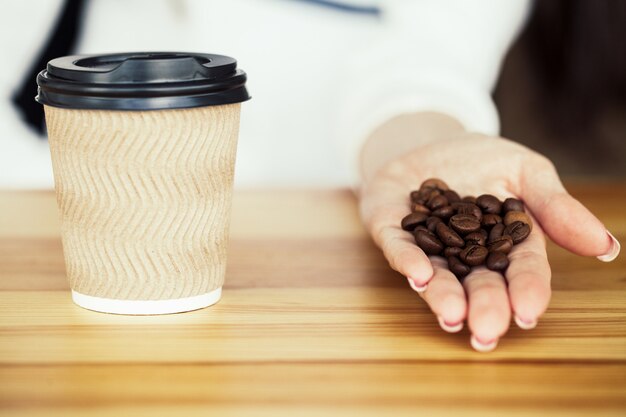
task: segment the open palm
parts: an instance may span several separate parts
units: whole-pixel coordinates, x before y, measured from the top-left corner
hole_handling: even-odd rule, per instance
[[[407,277],[412,288],[419,293],[437,316],[441,327],[450,332],[460,331],[466,319],[472,335],[471,343],[476,350],[491,351],[508,329],[512,313],[520,328],[533,328],[549,304],[551,272],[547,257],[544,233],[559,245],[579,255],[594,256],[607,261],[617,256],[619,244],[606,230],[602,223],[581,204],[566,192],[551,161],[525,147],[505,139],[467,133],[463,136],[426,145],[388,163],[363,185],[360,194],[360,211],[363,221],[376,243],[383,251],[392,268]],[[422,181],[432,177],[440,178],[461,195],[493,194],[502,200],[510,196],[523,200],[535,224],[529,237],[520,244],[515,246],[509,255],[510,265],[504,274],[481,267],[474,268],[461,284],[448,269],[446,260],[438,256],[428,256],[415,244],[412,234],[400,228],[400,220],[410,212],[409,193],[419,187]]]

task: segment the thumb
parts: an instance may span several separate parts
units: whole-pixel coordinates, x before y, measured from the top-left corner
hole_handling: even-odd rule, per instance
[[[616,258],[620,250],[620,244],[608,231],[599,219],[592,214],[587,208],[569,194],[561,182],[554,166],[549,160],[539,157],[535,162],[524,165],[522,177],[522,198],[532,213],[538,220],[544,230],[551,239],[560,246],[576,254],[586,256],[596,256],[600,260],[608,262]]]

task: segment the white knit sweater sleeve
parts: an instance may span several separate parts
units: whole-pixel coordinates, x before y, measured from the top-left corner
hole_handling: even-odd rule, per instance
[[[524,0],[383,0],[380,32],[374,41],[347,58],[337,87],[338,95],[334,124],[338,142],[354,176],[351,180],[353,185],[358,184],[358,157],[361,146],[372,131],[391,118],[400,114],[422,111],[435,111],[447,114],[457,119],[469,130],[492,135],[498,134],[499,124],[498,114],[490,94],[496,80],[503,57],[523,24],[531,2]]]

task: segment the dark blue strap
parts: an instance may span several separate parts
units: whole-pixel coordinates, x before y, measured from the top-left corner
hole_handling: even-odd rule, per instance
[[[31,65],[20,87],[12,97],[14,103],[22,115],[25,122],[42,135],[45,130],[44,112],[43,106],[35,101],[37,90],[36,77],[38,73],[46,67],[48,61],[58,57],[68,55],[72,52],[77,40],[81,18],[85,0],[65,0],[64,4],[56,23],[46,43],[38,53]]]
[[[340,11],[359,14],[375,16],[380,16],[381,12],[380,8],[376,6],[372,5],[368,5],[360,6],[342,2],[341,1],[323,0],[298,0],[300,1],[334,9]]]

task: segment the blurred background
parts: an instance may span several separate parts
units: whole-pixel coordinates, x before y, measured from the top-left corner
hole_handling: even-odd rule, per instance
[[[626,2],[619,0],[539,0],[535,3],[523,32],[507,54],[494,95],[501,117],[502,135],[525,144],[549,157],[564,176],[626,177]]]
[[[626,174],[626,0],[538,0],[532,5],[522,32],[507,54],[493,96],[500,113],[502,135],[527,145],[549,157],[563,176],[625,178]],[[66,21],[56,23],[51,17],[47,40],[26,31],[15,34],[6,28],[14,24],[11,13],[4,14],[0,31],[11,56],[5,57],[7,68],[15,61],[23,68],[28,67],[23,84],[6,86],[9,80],[0,76],[0,81],[12,95],[0,105],[2,113],[21,105],[23,119],[14,126],[4,126],[4,134],[23,128],[24,122],[28,123],[31,131],[43,131],[41,106],[32,99],[37,91],[32,79],[50,57],[70,54],[80,50],[81,32],[86,24],[98,26],[97,13],[91,13],[89,21],[84,17],[86,8],[92,6],[89,0],[43,0],[28,2],[34,15],[63,16]],[[144,23],[164,13],[182,13],[183,2],[172,0],[154,0],[149,8],[129,3],[124,16],[120,16],[127,28],[133,20],[142,21],[141,29],[134,33],[118,33],[109,20],[108,27],[98,27],[99,31],[116,37],[117,46],[126,36],[130,45],[139,44],[164,28]],[[163,50],[183,44],[192,49],[195,44],[183,26],[174,20],[171,42],[163,45]],[[238,167],[246,168],[259,153],[251,145],[248,152],[239,153]],[[250,73],[259,73],[258,63],[248,59],[246,69],[251,68]],[[224,19],[237,20],[237,9],[230,6],[230,13],[224,14]],[[226,48],[237,58],[244,53],[233,44]],[[260,18],[255,29],[280,31],[282,27],[267,29]],[[20,35],[19,48],[11,48],[11,38]],[[375,8],[362,7],[359,13],[375,13]],[[52,37],[56,39],[56,48],[49,49]],[[203,45],[200,49],[210,48],[211,42],[210,38]],[[312,1],[308,3],[334,4],[338,2]],[[42,162],[48,152],[40,152]],[[263,45],[266,51],[271,51],[271,45]],[[41,55],[47,47],[49,56]],[[283,0],[283,4],[300,2]],[[31,144],[34,150],[43,146]],[[46,140],[42,134],[39,143]],[[294,164],[285,158],[285,164]],[[27,20],[19,24],[29,25]]]

